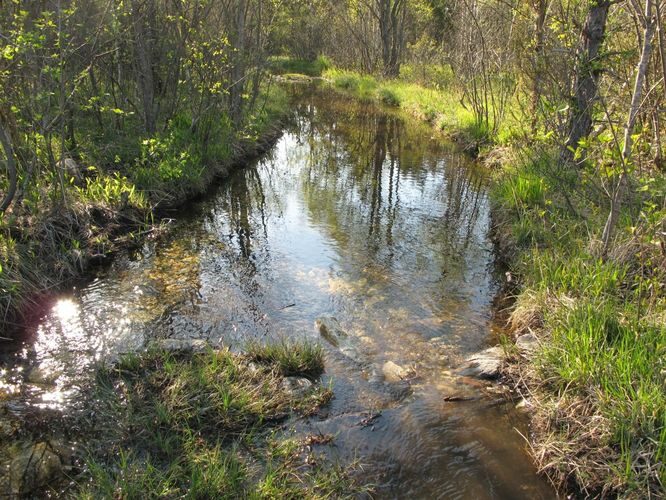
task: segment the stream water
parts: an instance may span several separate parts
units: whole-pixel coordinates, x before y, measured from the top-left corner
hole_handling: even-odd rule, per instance
[[[453,376],[456,365],[467,355],[496,342],[491,332],[492,300],[497,291],[489,229],[489,208],[486,173],[448,145],[432,138],[429,128],[376,107],[315,91],[297,101],[294,120],[272,150],[257,163],[240,170],[202,200],[175,214],[169,235],[119,259],[92,280],[56,298],[46,315],[29,328],[26,342],[0,359],[0,399],[5,413],[17,415],[36,407],[64,413],[78,402],[81,385],[96,363],[119,353],[139,349],[151,338],[200,339],[241,350],[248,340],[276,341],[285,338],[306,338],[323,344],[327,352],[325,383],[331,383],[336,396],[321,415],[295,423],[292,432],[329,433],[337,437],[326,453],[345,463],[355,460],[362,464],[366,480],[376,485],[377,497],[426,498],[556,498],[550,486],[538,476],[525,451],[525,420],[512,404],[482,388],[483,384]],[[320,316],[335,317],[349,335],[344,352],[325,342],[313,325]],[[415,375],[410,381],[393,383],[383,379],[382,368],[388,361],[410,369]]]

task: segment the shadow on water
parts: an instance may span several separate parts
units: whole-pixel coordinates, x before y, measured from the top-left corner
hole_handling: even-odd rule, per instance
[[[336,396],[324,415],[290,424],[299,432],[336,434],[335,446],[325,451],[343,461],[360,460],[368,480],[376,484],[379,496],[411,498],[551,498],[554,492],[535,474],[516,428],[525,432],[523,419],[509,404],[450,374],[462,357],[483,347],[488,340],[492,298],[496,292],[492,247],[488,238],[489,206],[485,173],[451,147],[433,139],[428,128],[365,104],[316,92],[297,103],[293,122],[271,152],[255,165],[239,171],[205,199],[179,214],[170,236],[116,262],[89,283],[59,298],[50,312],[32,329],[32,340],[2,359],[0,390],[4,418],[17,418],[27,406],[65,412],[75,404],[81,383],[99,361],[141,348],[152,338],[201,339],[240,350],[249,339],[268,341],[298,337],[323,343],[327,350],[327,374]],[[349,336],[343,350],[327,344],[312,326],[321,316],[335,316]],[[391,382],[384,371],[388,362],[409,368],[414,375],[409,382]]]

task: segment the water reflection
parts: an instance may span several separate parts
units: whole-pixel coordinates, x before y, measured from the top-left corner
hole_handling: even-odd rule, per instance
[[[3,368],[1,394],[12,399],[37,389],[42,404],[65,406],[75,397],[78,381],[101,359],[141,347],[151,338],[198,338],[240,349],[248,339],[276,340],[282,337],[306,337],[321,342],[312,324],[321,315],[335,315],[350,336],[346,352],[327,346],[327,377],[333,381],[336,395],[325,422],[311,421],[301,423],[340,434],[337,451],[345,460],[360,455],[388,496],[453,496],[453,490],[481,497],[511,496],[525,491],[550,493],[534,476],[513,426],[512,413],[480,397],[477,390],[458,386],[449,371],[459,357],[487,342],[490,305],[496,286],[491,274],[492,248],[488,240],[489,208],[484,174],[462,156],[430,137],[430,129],[362,104],[315,95],[296,105],[295,121],[269,155],[253,167],[236,172],[216,193],[183,214],[168,239],[147,246],[138,255],[118,261],[95,281],[59,301],[34,331],[34,342],[25,345]],[[387,361],[414,367],[420,378],[411,387],[381,382],[382,367]],[[474,401],[457,409],[443,403],[443,396],[451,391],[472,391]],[[375,433],[356,424],[357,416],[370,410],[383,412]]]

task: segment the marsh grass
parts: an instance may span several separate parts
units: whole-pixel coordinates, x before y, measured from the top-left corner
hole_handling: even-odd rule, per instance
[[[262,350],[258,347],[253,348],[254,355],[236,355],[224,350],[191,354],[173,353],[157,350],[125,356],[115,366],[98,371],[97,437],[91,441],[85,468],[74,496],[80,498],[321,498],[351,495],[358,489],[343,469],[324,460],[314,459],[308,447],[296,440],[281,438],[272,428],[306,403],[308,407],[318,407],[330,398],[329,390],[315,385],[307,394],[297,396],[285,390],[282,381],[286,366],[289,374],[314,376],[322,370],[320,351],[305,343],[291,343],[288,349],[267,349],[262,356],[260,369],[250,363]]]

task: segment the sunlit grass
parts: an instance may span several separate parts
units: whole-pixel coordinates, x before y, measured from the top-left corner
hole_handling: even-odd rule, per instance
[[[296,343],[288,341],[284,341],[279,343],[269,344],[253,343],[248,346],[248,356],[259,363],[267,364],[275,366],[283,376],[301,376],[315,379],[323,373],[324,369],[324,351],[320,345],[309,343]]]

